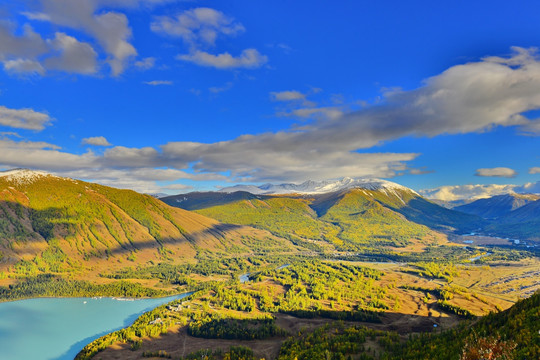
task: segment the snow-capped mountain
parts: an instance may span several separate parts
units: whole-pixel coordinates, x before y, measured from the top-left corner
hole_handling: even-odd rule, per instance
[[[0,171],[0,178],[5,178],[7,181],[19,184],[31,183],[42,177],[49,176],[57,177],[56,176],[42,171],[37,171],[26,169],[11,169],[13,170]]]
[[[372,178],[359,178],[357,179],[346,177],[339,180],[331,180],[317,181],[309,180],[299,184],[286,183],[277,185],[271,184],[264,184],[259,186],[251,185],[239,185],[223,188],[220,192],[230,193],[238,191],[245,191],[253,194],[262,195],[293,194],[291,193],[302,194],[322,194],[357,188],[369,190],[392,191],[400,190],[416,193],[412,190],[396,183],[384,180]]]

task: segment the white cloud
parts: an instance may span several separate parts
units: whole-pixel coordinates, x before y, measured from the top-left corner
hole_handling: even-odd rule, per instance
[[[45,70],[39,62],[34,60],[26,59],[18,58],[20,59],[10,60],[4,61],[4,68],[7,72],[11,73],[20,74],[36,74],[43,75],[45,74]]]
[[[16,128],[34,130],[42,130],[52,122],[52,118],[47,114],[42,112],[38,112],[31,109],[11,109],[4,106],[0,106],[0,125]]]
[[[92,167],[96,158],[91,152],[81,155],[72,154],[59,151],[59,147],[55,145],[42,142],[19,141],[15,141],[7,139],[0,139],[0,164],[12,167],[20,167],[50,171],[73,169],[78,169],[86,167]]]
[[[330,112],[337,108],[322,107],[316,110],[313,108],[317,105],[315,102],[308,100],[308,94],[295,90],[285,90],[287,91],[274,92],[270,92],[270,98],[272,101],[284,103],[288,106],[296,107],[300,105],[304,108],[298,108],[292,111],[280,111],[276,114],[279,116],[292,116],[304,118],[307,118],[317,114],[319,115],[324,114],[328,115],[330,117],[334,117],[344,115],[340,110],[339,114],[335,113],[333,115],[328,112]],[[315,88],[310,91],[311,94],[315,94],[321,90],[316,88]]]
[[[151,81],[146,81],[142,83],[153,86],[168,85],[172,85],[174,84],[173,81],[167,80],[155,80]]]
[[[166,185],[165,189],[170,190],[188,190],[193,189],[193,186],[181,184],[168,184],[170,185]]]
[[[267,56],[261,54],[255,49],[245,49],[239,56],[235,57],[227,52],[216,55],[211,54],[203,51],[197,50],[190,54],[178,55],[177,59],[194,63],[201,66],[212,67],[219,69],[250,68],[258,68],[265,64],[268,60]]]
[[[270,93],[271,97],[272,100],[277,101],[296,101],[300,100],[302,101],[306,100],[306,94],[304,94],[298,91],[294,90],[288,90],[290,91],[272,92]]]
[[[101,136],[96,136],[98,137],[94,137],[84,138],[82,140],[82,144],[84,144],[96,146],[112,146],[112,145],[105,137]]]
[[[214,46],[217,38],[219,34],[230,36],[234,36],[246,30],[241,23],[235,22],[233,18],[227,16],[221,12],[210,8],[194,8],[196,9],[187,10],[175,16],[164,16],[156,17],[151,24],[151,30],[155,32],[182,38],[190,47],[195,48],[201,45],[205,45]]]
[[[52,48],[58,51],[60,55],[45,59],[44,64],[48,69],[57,70],[74,73],[87,74],[92,74],[96,73],[98,69],[97,64],[97,54],[90,44],[86,43],[80,42],[75,38],[62,33],[56,32],[54,40],[48,41]]]
[[[160,157],[158,151],[152,147],[136,148],[129,148],[122,146],[116,146],[105,151],[103,158],[103,160],[106,166],[117,167],[137,167],[156,166],[160,166]]]
[[[50,17],[47,14],[38,12],[21,12],[21,16],[22,15],[26,17],[30,20],[45,21],[51,21]]]
[[[111,68],[112,75],[117,76],[123,72],[128,59],[135,56],[137,53],[130,41],[132,35],[127,18],[124,14],[112,11],[99,11],[105,3],[95,0],[82,0],[78,1],[66,0],[41,0],[42,10],[38,15],[29,15],[34,19],[48,21],[54,24],[82,31],[94,38],[105,51],[108,55],[107,61]],[[122,1],[118,1],[115,5],[122,5]]]
[[[12,23],[0,22],[0,60],[4,61],[8,60],[27,59],[33,59],[47,52],[48,48],[45,42],[39,34],[35,32],[30,25],[24,25],[22,28],[23,32],[19,37],[13,33],[13,28]]]
[[[142,70],[147,70],[152,68],[155,66],[156,58],[152,57],[147,57],[145,58],[135,62],[134,65],[138,68]]]
[[[284,116],[292,116],[302,118],[321,117],[324,119],[337,119],[343,116],[345,112],[341,109],[336,107],[321,107],[317,108],[302,108],[296,109],[288,113],[279,113],[279,115]]]
[[[495,168],[481,168],[476,170],[475,176],[488,177],[505,177],[510,178],[514,177],[518,174],[515,170],[505,167],[497,167]]]
[[[151,25],[151,30],[157,33],[181,38],[187,44],[189,49],[189,53],[177,55],[176,59],[193,63],[200,66],[213,67],[219,69],[250,68],[257,68],[265,64],[268,60],[267,56],[260,54],[257,50],[252,48],[244,49],[238,56],[234,56],[227,52],[217,54],[213,54],[200,49],[207,47],[215,47],[218,36],[235,36],[245,31],[244,26],[232,18],[217,10],[209,8],[194,8],[183,12],[175,16],[160,16],[155,18]]]
[[[539,174],[540,172],[540,167],[531,167],[529,170],[529,174]]]

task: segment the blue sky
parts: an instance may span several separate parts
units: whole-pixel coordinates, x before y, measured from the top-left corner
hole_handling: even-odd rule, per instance
[[[540,178],[540,121],[536,120],[540,106],[539,7],[536,1],[523,1],[516,5],[505,1],[404,2],[304,1],[45,0],[0,2],[0,168],[26,167],[139,191],[175,193],[226,186],[236,183],[295,182],[345,177],[382,177],[419,190],[447,185],[536,183]]]

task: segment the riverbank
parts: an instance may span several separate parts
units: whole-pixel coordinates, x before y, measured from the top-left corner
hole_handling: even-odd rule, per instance
[[[135,299],[131,301],[123,301],[109,297],[50,298],[27,299],[0,303],[0,347],[6,359],[41,359],[72,360],[85,345],[106,334],[129,326],[142,314],[168,302],[188,296],[190,292],[171,296],[157,298]]]

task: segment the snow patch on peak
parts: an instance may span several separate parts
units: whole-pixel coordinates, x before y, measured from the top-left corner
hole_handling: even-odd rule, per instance
[[[278,194],[322,194],[357,188],[361,189],[394,192],[397,190],[411,192],[418,195],[416,192],[399,184],[384,180],[378,179],[361,178],[357,179],[346,177],[339,180],[331,180],[317,181],[309,180],[299,184],[286,183],[277,185],[269,184],[265,184],[260,186],[250,185],[238,185],[224,188],[218,191],[229,193],[237,191],[246,191],[256,195],[263,194],[267,195]]]
[[[19,185],[31,183],[42,177],[50,176],[57,177],[57,176],[48,173],[43,171],[37,171],[26,169],[11,169],[13,170],[1,171],[0,173],[0,177],[4,178],[8,181]]]

